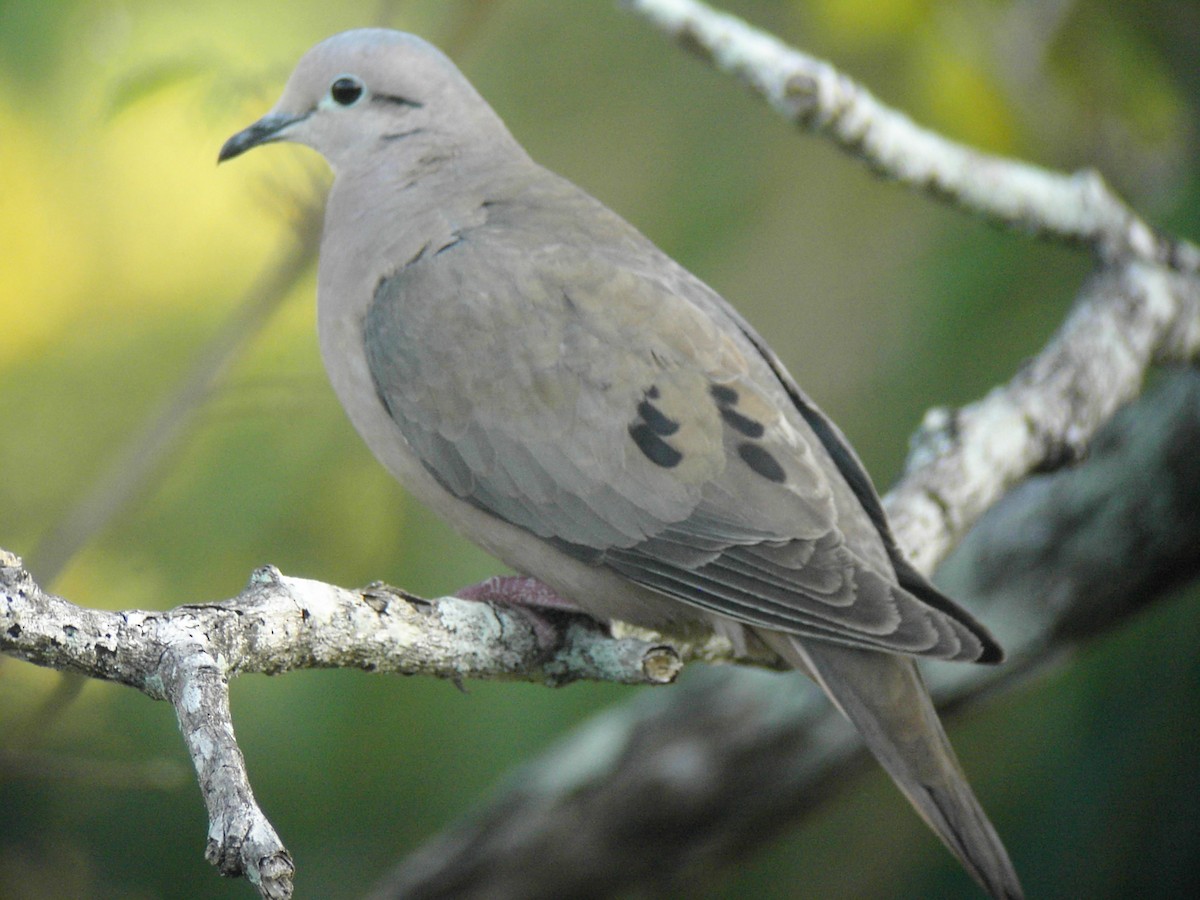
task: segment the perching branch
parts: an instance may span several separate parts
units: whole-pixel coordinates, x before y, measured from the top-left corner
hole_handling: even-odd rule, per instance
[[[137,688],[155,699],[167,699],[160,684],[160,653],[208,654],[220,660],[218,668],[223,678],[249,673],[276,674],[295,669],[336,668],[423,675],[459,680],[469,678],[523,680],[558,686],[582,679],[631,684],[663,684],[672,681],[684,662],[677,650],[630,638],[613,638],[604,626],[578,613],[534,611],[455,597],[426,600],[380,583],[356,591],[284,575],[270,565],[256,570],[244,591],[230,600],[181,606],[167,611],[108,611],[83,608],[40,589],[15,555],[0,550],[0,651],[28,662]],[[732,660],[732,653],[718,641],[684,646],[685,656]]]
[[[354,668],[457,679],[484,678],[535,681],[556,686],[584,678],[634,684],[660,684],[672,681],[684,663],[675,648],[632,638],[613,638],[604,627],[581,614],[538,612],[451,597],[427,601],[380,584],[356,591],[283,575],[271,566],[257,570],[242,594],[225,602],[186,605],[164,612],[133,610],[114,612],[83,608],[41,590],[16,556],[0,549],[0,652],[32,663],[131,686],[153,698],[172,702],[197,773],[211,823],[206,857],[225,875],[246,875],[266,898],[291,896],[292,859],[254,799],[232,724],[228,695],[229,679],[242,673],[276,673],[299,668]],[[717,643],[686,648],[689,655],[719,655],[723,649]]]

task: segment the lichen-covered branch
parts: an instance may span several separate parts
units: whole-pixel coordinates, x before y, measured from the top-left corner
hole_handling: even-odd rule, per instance
[[[205,652],[219,659],[223,677],[256,672],[275,674],[297,668],[352,668],[459,679],[472,678],[520,680],[559,685],[582,679],[638,684],[671,682],[687,657],[722,655],[718,642],[684,646],[683,656],[673,648],[634,639],[613,639],[605,627],[580,614],[544,614],[453,597],[426,600],[380,583],[357,591],[284,575],[270,565],[255,572],[245,590],[232,600],[182,606],[164,612],[135,610],[116,612],[83,608],[41,590],[13,554],[0,550],[0,651],[33,663],[132,686],[158,699],[165,699],[157,657],[165,647],[192,655]]]
[[[276,673],[297,668],[342,667],[453,678],[498,678],[560,684],[582,679],[648,684],[670,683],[683,665],[683,656],[712,656],[732,652],[716,643],[683,646],[682,651],[633,637],[613,638],[603,626],[579,614],[524,609],[451,597],[427,601],[380,584],[356,591],[283,575],[272,567],[258,569],[240,596],[223,602],[187,605],[163,612],[132,610],[116,612],[84,608],[41,590],[15,555],[0,549],[0,652],[37,664],[127,685],[173,704],[208,808],[210,827],[206,856],[224,875],[246,875],[266,898],[290,897],[294,864],[254,797],[233,729],[228,697],[228,679],[247,672]]]
[[[1007,383],[960,410],[932,409],[916,438],[904,476],[884,500],[897,538],[921,571],[930,572],[1004,493],[1032,472],[1054,468],[1082,458],[1098,429],[1123,405],[1141,393],[1145,377],[1154,363],[1190,361],[1200,352],[1200,279],[1140,264],[1101,270],[1085,285],[1070,316],[1044,349]]]
[[[1037,475],[1022,482],[988,513],[956,549],[939,574],[944,586],[978,600],[1013,652],[1014,674],[1060,651],[1104,633],[1200,576],[1200,429],[1200,369],[1183,366],[1167,374],[1095,436],[1084,463],[1051,475]]]

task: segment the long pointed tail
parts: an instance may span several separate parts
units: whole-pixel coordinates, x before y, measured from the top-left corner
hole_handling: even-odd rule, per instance
[[[797,668],[808,673],[855,726],[870,749],[923,818],[985,890],[997,900],[1019,900],[1025,895],[1004,847],[969,786],[934,709],[927,690],[914,661],[908,657],[842,647],[824,642],[802,641],[788,635],[770,632],[761,634],[766,642]]]

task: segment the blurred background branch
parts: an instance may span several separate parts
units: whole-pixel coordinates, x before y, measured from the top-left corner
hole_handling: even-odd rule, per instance
[[[152,412],[74,506],[40,540],[29,562],[47,584],[52,583],[86,543],[152,488],[157,477],[224,376],[247,347],[251,346],[271,317],[315,263],[324,206],[311,200],[295,210],[295,239],[284,246],[278,259],[270,262],[218,331],[206,344],[188,372],[159,409]]]

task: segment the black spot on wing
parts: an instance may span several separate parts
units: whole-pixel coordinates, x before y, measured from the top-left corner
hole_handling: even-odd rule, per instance
[[[710,388],[710,392],[716,403],[723,420],[732,428],[744,436],[754,439],[759,439],[764,435],[765,429],[762,424],[744,415],[734,408],[740,396],[736,390],[725,385],[713,384]]]
[[[758,474],[770,481],[778,483],[785,482],[786,474],[783,468],[771,453],[758,444],[744,442],[738,445],[738,454],[747,465]]]
[[[758,439],[764,436],[765,430],[764,426],[760,423],[743,415],[731,407],[721,406],[720,411],[723,420],[732,428],[748,438]]]
[[[720,407],[727,407],[736,404],[739,396],[736,390],[723,385],[712,384],[710,388],[710,392],[714,399]]]
[[[647,399],[638,404],[637,411],[644,423],[657,435],[668,436],[679,430],[679,423],[671,419],[664,414]]]
[[[628,427],[629,433],[638,447],[650,461],[664,468],[671,468],[679,464],[682,459],[682,454],[665,441],[651,429],[649,425],[644,422],[638,422]]]
[[[682,459],[682,453],[668,443],[664,438],[678,432],[680,424],[663,413],[652,401],[660,398],[660,392],[656,385],[652,385],[643,392],[643,398],[636,407],[638,417],[628,428],[629,433],[643,454],[655,464],[665,468],[675,467]]]

